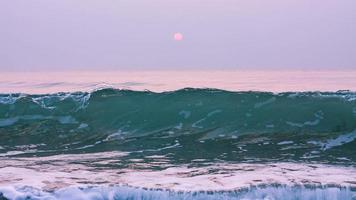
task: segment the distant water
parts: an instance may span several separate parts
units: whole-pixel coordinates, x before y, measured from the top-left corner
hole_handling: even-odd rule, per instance
[[[351,199],[356,199],[356,73],[333,71],[278,72],[248,71],[174,71],[136,72],[107,72],[5,73],[0,76],[0,199],[195,199],[304,199]]]
[[[155,70],[151,71],[86,71],[52,72],[0,72],[0,93],[11,93],[18,92],[35,94],[42,93],[67,92],[84,91],[91,91],[96,88],[104,88],[108,87],[133,90],[148,90],[157,92],[168,91],[172,91],[184,88],[214,88],[232,91],[260,91],[277,92],[300,91],[330,91],[347,90],[356,91],[356,70],[342,70],[344,71],[332,70],[327,71],[319,70],[291,71],[275,70],[270,71],[254,70],[215,70],[196,71],[192,70],[172,71],[162,71]]]

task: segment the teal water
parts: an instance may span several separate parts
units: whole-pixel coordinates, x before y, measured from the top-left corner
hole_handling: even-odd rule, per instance
[[[293,194],[289,199],[354,199],[356,182],[353,178],[356,159],[356,93],[349,91],[327,92],[287,92],[281,93],[259,92],[236,92],[214,89],[197,89],[189,88],[168,92],[160,92],[121,90],[108,88],[90,92],[58,93],[42,95],[18,94],[0,94],[0,101],[0,186],[0,190],[6,198],[15,199],[161,199],[282,199],[286,193]],[[53,173],[64,170],[79,174],[72,166],[83,170],[108,172],[118,174],[130,171],[139,172],[147,170],[151,172],[169,170],[173,167],[184,167],[201,169],[218,164],[234,165],[243,163],[256,164],[291,163],[295,166],[299,163],[332,166],[350,169],[349,180],[335,176],[325,182],[323,178],[317,181],[305,180],[297,178],[317,167],[299,170],[300,174],[296,174],[294,182],[288,179],[288,183],[295,183],[288,186],[281,180],[255,181],[246,192],[242,192],[241,188],[233,189],[234,193],[223,193],[226,178],[221,178],[223,189],[208,193],[174,193],[176,187],[161,183],[151,191],[126,187],[138,185],[126,180],[122,181],[125,187],[115,187],[120,181],[106,180],[101,183],[90,180],[81,180],[81,189],[72,183],[43,180],[41,184],[51,185],[51,189],[41,189],[42,186],[25,182],[27,174],[21,170],[33,170]],[[75,159],[59,159],[61,164],[48,158],[66,155]],[[68,198],[68,190],[71,195],[88,192],[93,195]],[[203,175],[224,174],[232,173],[231,170],[221,173],[211,170]],[[119,156],[97,156],[111,152],[124,152]],[[202,175],[196,172],[189,172],[193,177]],[[159,187],[173,189],[166,192]],[[320,177],[325,172],[313,174]],[[74,154],[86,159],[81,161]],[[11,170],[15,171],[17,175],[11,175]],[[103,185],[112,185],[102,189]],[[180,172],[174,177],[181,177]],[[305,184],[312,186],[305,189]],[[79,177],[71,177],[72,181]],[[150,183],[155,182],[149,178]]]

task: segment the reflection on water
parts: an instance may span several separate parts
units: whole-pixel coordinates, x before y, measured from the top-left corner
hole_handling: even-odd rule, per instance
[[[0,160],[0,188],[7,186],[29,186],[42,189],[47,191],[51,191],[71,186],[90,185],[125,185],[133,187],[157,189],[164,189],[176,191],[231,191],[263,185],[283,185],[292,187],[296,185],[307,185],[315,187],[330,186],[356,188],[356,173],[355,168],[320,164],[301,164],[289,162],[277,162],[260,164],[256,163],[233,163],[218,161],[207,163],[203,166],[194,166],[194,164],[176,164],[172,165],[168,157],[162,156],[150,156],[143,159],[130,159],[131,164],[123,169],[114,167],[120,163],[125,162],[129,153],[119,152],[103,152],[105,153],[85,154],[78,155],[72,154],[43,157],[1,157]],[[157,170],[152,167],[156,165],[165,165],[165,169]]]
[[[222,70],[216,71],[212,70],[198,71],[194,70],[166,71],[151,70],[153,71],[114,71],[110,72],[92,71],[54,72],[9,72],[0,74],[0,93],[12,93],[16,92],[31,93],[47,93],[62,92],[85,91],[97,88],[108,87],[120,88],[135,90],[168,91],[189,87],[198,88],[216,88],[234,91],[246,91],[250,90],[259,91],[286,92],[284,91],[326,91],[349,90],[356,91],[356,71],[349,70],[349,71],[326,70],[320,71],[291,71],[271,70],[267,71],[257,70]]]

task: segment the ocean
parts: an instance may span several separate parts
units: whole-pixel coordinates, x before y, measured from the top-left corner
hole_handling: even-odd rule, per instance
[[[0,74],[0,199],[71,200],[91,199],[96,200],[141,200],[152,199],[207,200],[251,199],[278,200],[356,200],[356,71],[318,70],[291,71],[275,70],[218,70],[194,71],[190,70],[170,71],[153,70],[149,71],[123,71],[101,72],[96,71],[38,72],[8,72]]]

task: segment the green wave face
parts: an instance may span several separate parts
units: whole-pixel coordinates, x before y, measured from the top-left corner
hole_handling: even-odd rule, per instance
[[[209,159],[219,158],[228,160],[269,159],[314,159],[338,162],[354,162],[356,131],[356,93],[344,91],[333,93],[308,92],[304,93],[281,93],[277,94],[261,92],[233,92],[211,89],[185,89],[172,92],[156,93],[145,91],[141,92],[124,90],[104,89],[89,93],[62,93],[47,95],[0,94],[0,153],[21,151],[29,155],[51,154],[51,152],[95,152],[113,150],[120,150],[132,152],[159,152],[163,154],[169,153],[184,160],[200,158]]]

